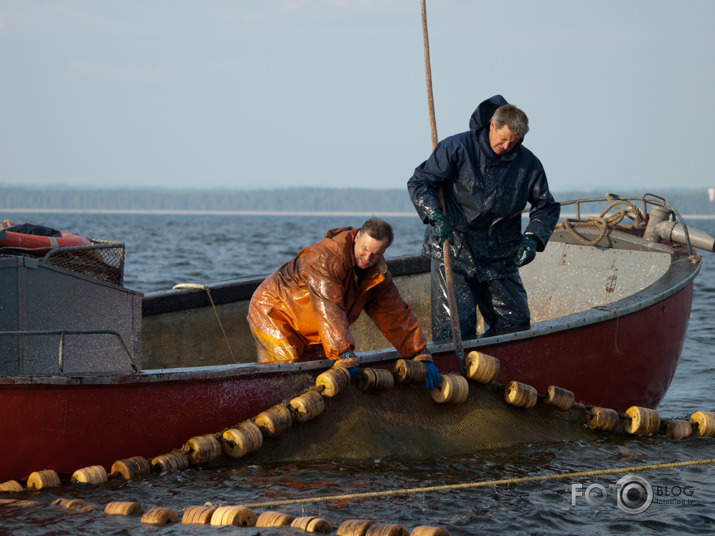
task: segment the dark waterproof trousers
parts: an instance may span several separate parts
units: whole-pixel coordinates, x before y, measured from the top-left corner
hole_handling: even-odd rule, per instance
[[[477,327],[477,306],[484,320],[486,332],[485,337],[504,332],[528,329],[530,325],[530,316],[526,291],[518,273],[508,277],[481,282],[458,273],[453,273],[453,278],[461,335],[463,339],[475,338]],[[432,337],[434,341],[453,339],[444,264],[442,260],[431,259],[431,299]]]

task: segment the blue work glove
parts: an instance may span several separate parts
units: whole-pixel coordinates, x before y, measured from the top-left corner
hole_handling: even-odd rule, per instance
[[[531,233],[527,233],[523,237],[514,260],[517,268],[519,268],[533,261],[536,255],[537,243],[536,238]]]
[[[347,351],[339,355],[339,359],[336,365],[345,367],[350,375],[351,381],[357,380],[358,375],[358,368],[356,365],[358,361],[357,357],[355,353],[351,351]]]
[[[427,376],[425,382],[425,388],[431,391],[437,387],[441,381],[441,375],[438,369],[434,363],[430,361],[425,362],[427,369]]]
[[[454,245],[454,237],[452,228],[442,213],[441,209],[436,209],[428,214],[427,218],[432,228],[432,234],[434,239],[438,245],[442,246],[445,240],[448,240],[451,245]]]

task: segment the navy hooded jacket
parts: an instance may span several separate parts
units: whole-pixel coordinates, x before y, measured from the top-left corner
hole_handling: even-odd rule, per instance
[[[453,270],[481,281],[501,278],[517,272],[514,257],[522,238],[521,213],[530,203],[529,223],[526,230],[537,237],[537,251],[543,251],[559,218],[560,206],[551,195],[543,167],[537,157],[519,142],[514,148],[500,156],[492,151],[488,137],[490,121],[497,108],[508,103],[500,94],[481,102],[470,118],[470,130],[447,138],[439,142],[429,159],[418,167],[408,182],[408,192],[421,220],[428,224],[428,213],[440,208],[439,189],[443,191],[446,217],[454,231],[455,244],[451,248]],[[443,259],[442,244],[436,244],[429,226],[425,233],[423,254],[434,259]]]

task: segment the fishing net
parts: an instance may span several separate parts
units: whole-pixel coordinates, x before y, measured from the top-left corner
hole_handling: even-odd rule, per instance
[[[502,448],[519,444],[572,440],[594,440],[599,436],[586,426],[586,411],[578,405],[566,412],[541,403],[527,410],[508,405],[500,388],[470,382],[470,395],[463,404],[437,404],[422,386],[397,384],[389,391],[365,393],[352,384],[333,398],[326,399],[326,408],[316,419],[303,423],[296,423],[276,437],[264,439],[262,448],[242,459],[249,463],[347,459],[354,460],[394,457],[405,459],[466,455],[482,450]]]
[[[123,284],[125,252],[124,243],[91,238],[92,245],[54,249],[48,253],[43,260],[48,263],[65,269],[81,273],[94,278],[119,285]]]

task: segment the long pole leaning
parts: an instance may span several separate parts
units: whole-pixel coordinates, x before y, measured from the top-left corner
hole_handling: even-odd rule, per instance
[[[460,373],[464,376],[465,368],[465,360],[455,293],[451,259],[451,254],[448,239],[443,242],[443,250],[445,277],[446,282],[455,354],[459,363]],[[433,151],[438,141],[436,126],[432,85],[426,10],[426,0],[421,0],[422,26],[423,36],[427,92],[432,144]],[[439,196],[442,211],[446,216],[446,208],[442,189],[440,189]]]

